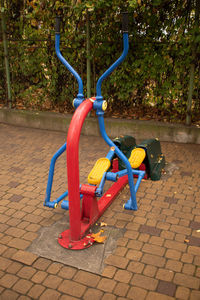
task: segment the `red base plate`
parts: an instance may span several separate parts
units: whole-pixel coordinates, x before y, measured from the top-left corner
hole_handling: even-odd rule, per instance
[[[94,240],[91,236],[91,234],[86,235],[86,236],[81,239],[77,241],[71,241],[69,237],[70,231],[71,230],[66,230],[60,234],[58,239],[58,243],[63,247],[72,250],[79,250],[88,248],[93,245],[94,241]]]

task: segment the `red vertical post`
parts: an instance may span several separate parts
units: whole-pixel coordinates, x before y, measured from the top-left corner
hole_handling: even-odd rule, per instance
[[[93,102],[89,100],[85,100],[77,109],[74,114],[71,121],[68,132],[67,139],[67,165],[68,187],[69,210],[70,232],[70,237],[69,237],[71,241],[79,241],[81,234],[81,218],[80,199],[79,166],[79,143],[81,130],[85,119],[87,115],[91,110],[93,106]]]

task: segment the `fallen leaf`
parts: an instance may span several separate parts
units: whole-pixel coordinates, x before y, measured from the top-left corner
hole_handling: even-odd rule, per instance
[[[196,231],[196,232],[200,232],[200,229],[199,229],[197,230]]]
[[[94,237],[94,241],[98,243],[104,243],[104,241],[105,241],[107,237],[105,236],[99,236],[95,238]]]
[[[189,239],[185,239],[184,241],[185,243],[189,243]]]
[[[101,222],[100,225],[102,227],[107,226],[107,223],[103,222]]]
[[[91,236],[94,240],[95,242],[100,243],[104,243],[104,241],[105,241],[107,237],[105,236],[101,236],[101,233],[104,231],[100,230],[98,233],[94,234],[95,233],[91,234]]]

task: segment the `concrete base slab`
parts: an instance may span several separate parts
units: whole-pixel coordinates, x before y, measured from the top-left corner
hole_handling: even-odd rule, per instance
[[[95,273],[99,274],[103,271],[104,265],[103,261],[106,257],[112,253],[116,246],[116,242],[119,238],[123,236],[125,229],[118,229],[113,227],[109,227],[100,228],[100,226],[94,225],[91,232],[97,232],[102,229],[105,230],[102,234],[104,236],[108,236],[104,244],[95,244],[89,248],[82,250],[72,250],[66,249],[60,246],[58,242],[58,235],[69,227],[69,225],[66,221],[66,217],[61,220],[56,222],[52,226],[44,227],[39,231],[39,236],[31,245],[27,250],[32,253],[36,254],[42,257],[50,259],[76,268]]]

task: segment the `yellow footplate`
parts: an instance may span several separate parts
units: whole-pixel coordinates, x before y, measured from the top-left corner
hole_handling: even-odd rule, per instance
[[[104,173],[105,172],[108,170],[111,164],[109,159],[107,158],[101,158],[97,160],[93,168],[88,176],[88,183],[91,184],[95,184],[95,185],[100,183]]]
[[[131,167],[135,169],[139,167],[143,161],[146,155],[146,153],[144,149],[140,148],[136,148],[132,150],[131,155],[129,158],[129,161],[131,165]]]

